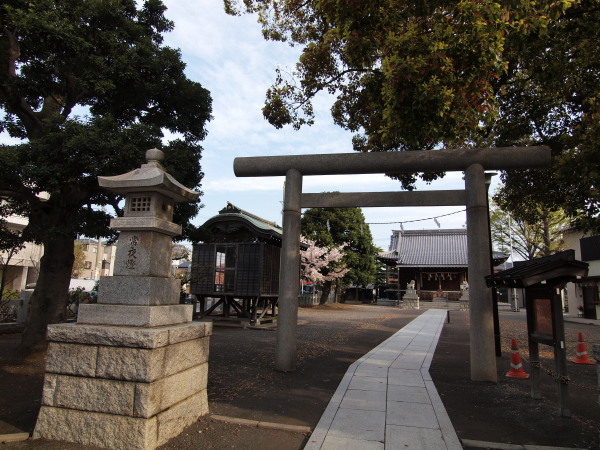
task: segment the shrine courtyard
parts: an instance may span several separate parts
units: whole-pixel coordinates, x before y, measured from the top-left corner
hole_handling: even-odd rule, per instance
[[[300,449],[310,440],[310,433],[301,431],[314,428],[350,364],[388,338],[416,317],[420,312],[373,305],[351,304],[334,304],[321,307],[300,308],[298,334],[298,370],[285,374],[273,370],[276,335],[272,328],[250,329],[215,327],[210,346],[208,390],[210,413],[161,448],[168,449]],[[451,311],[449,323],[444,325],[431,366],[430,373],[458,436],[466,448],[492,443],[516,445],[531,445],[576,448],[599,448],[600,407],[596,366],[568,364],[570,418],[560,418],[556,401],[557,389],[551,374],[554,365],[551,352],[541,348],[543,400],[530,399],[528,380],[504,377],[510,365],[510,340],[517,339],[526,372],[528,368],[525,313],[500,310],[502,356],[497,362],[499,383],[472,382],[469,376],[469,325],[467,312]],[[2,334],[0,338],[0,434],[32,432],[40,405],[44,371],[44,353],[24,358],[13,351],[20,339],[20,334]],[[568,359],[575,357],[578,332],[583,332],[590,357],[593,344],[600,344],[600,326],[574,322],[564,322]],[[3,444],[2,448],[78,449],[91,448],[73,444],[30,440]],[[266,428],[244,425],[241,419],[277,424]],[[229,422],[217,421],[212,414],[231,418]]]

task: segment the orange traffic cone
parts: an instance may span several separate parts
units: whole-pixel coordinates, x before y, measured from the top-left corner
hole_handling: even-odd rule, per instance
[[[578,337],[578,341],[576,353],[576,358],[572,360],[573,363],[580,364],[596,364],[588,358],[588,356],[582,332],[579,332]]]
[[[520,357],[519,352],[516,341],[513,337],[511,347],[511,355],[510,370],[506,374],[507,377],[524,378],[529,378],[529,374],[525,373]]]

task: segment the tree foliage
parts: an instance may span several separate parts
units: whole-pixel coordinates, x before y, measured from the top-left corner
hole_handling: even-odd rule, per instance
[[[86,245],[81,243],[76,242],[74,246],[74,261],[72,266],[71,275],[73,277],[78,278],[81,274],[85,267],[85,256],[86,258],[85,249]]]
[[[335,123],[355,133],[353,143],[356,151],[385,151],[424,150],[441,147],[550,145],[553,153],[553,166],[545,170],[511,172],[502,175],[506,186],[497,200],[522,220],[537,221],[534,209],[523,208],[524,204],[536,204],[553,211],[560,209],[577,220],[575,225],[599,231],[600,139],[599,87],[600,61],[600,3],[596,0],[519,0],[500,2],[472,0],[393,1],[287,0],[224,0],[226,11],[232,14],[256,12],[265,38],[302,46],[302,56],[290,74],[278,68],[273,86],[268,90],[263,111],[265,118],[277,128],[290,124],[296,128],[314,121],[312,101],[319,92],[335,94],[331,112]],[[392,175],[408,189],[414,188],[415,174]],[[419,175],[427,181],[442,175],[436,172]]]
[[[185,245],[177,243],[179,244],[173,244],[171,259],[176,260],[189,260],[191,255],[191,250],[187,247]]]
[[[555,212],[546,210],[541,210],[537,212],[539,219],[534,222],[523,221],[513,218],[506,212],[494,205],[490,212],[490,222],[492,241],[497,250],[510,253],[511,249],[524,260],[548,256],[564,250],[564,243],[563,234],[569,226],[569,221],[562,211]]]
[[[120,214],[119,197],[98,188],[97,177],[121,174],[134,169],[144,162],[145,149],[160,146],[165,153],[165,167],[188,187],[199,188],[202,177],[200,168],[201,142],[205,136],[205,125],[211,115],[211,99],[207,89],[186,78],[180,51],[162,45],[162,34],[172,29],[173,24],[163,16],[165,8],[160,0],[78,0],[66,2],[51,0],[8,0],[0,3],[0,113],[0,131],[20,140],[18,144],[0,146],[0,192],[12,210],[28,217],[29,223],[24,232],[26,239],[44,244],[45,252],[41,262],[39,279],[31,301],[30,320],[23,339],[31,346],[44,332],[46,324],[59,321],[64,317],[69,277],[73,261],[73,242],[76,235],[109,236],[109,214],[98,206],[106,206]],[[178,221],[184,221],[198,212],[199,204],[177,206]],[[172,141],[161,145],[164,129],[177,136]]]
[[[471,0],[453,1],[387,1],[351,2],[335,0],[316,1],[278,0],[224,0],[226,11],[232,14],[244,12],[257,12],[265,38],[304,47],[294,72],[277,71],[274,85],[267,91],[264,117],[277,128],[289,124],[297,128],[315,120],[311,101],[321,90],[337,95],[331,111],[335,123],[355,133],[354,148],[359,151],[423,150],[446,144],[465,145],[479,139],[481,130],[492,125],[498,116],[497,85],[510,63],[505,55],[507,41],[512,34],[544,32],[551,21],[560,16],[575,2],[550,0],[497,2]],[[412,188],[415,175],[398,176],[406,188]],[[440,174],[424,174],[427,181]]]
[[[581,1],[558,19],[549,23],[544,34],[529,34],[511,37],[508,53],[511,63],[498,92],[500,107],[500,119],[493,125],[492,134],[497,145],[548,145],[552,148],[553,162],[549,169],[512,171],[501,175],[505,186],[494,198],[504,210],[509,210],[520,220],[531,222],[543,219],[539,212],[562,210],[575,220],[574,225],[585,230],[600,232],[600,80],[600,31],[597,25],[600,18],[600,3],[596,1]]]
[[[331,208],[327,209],[313,208],[305,211],[302,220],[302,235],[315,242],[320,247],[332,248],[344,245],[344,255],[340,262],[349,269],[343,278],[344,284],[354,284],[360,286],[365,286],[374,282],[377,274],[376,251],[369,226],[365,222],[364,216],[360,208]]]

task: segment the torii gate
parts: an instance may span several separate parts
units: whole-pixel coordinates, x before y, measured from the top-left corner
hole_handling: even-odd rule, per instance
[[[276,156],[268,157],[244,157],[234,159],[234,174],[239,177],[270,176],[286,176],[284,197],[283,228],[279,296],[279,308],[275,368],[280,371],[292,371],[296,369],[298,296],[298,288],[300,281],[300,257],[301,209],[315,207],[453,206],[466,205],[468,258],[470,289],[470,358],[471,380],[497,382],[491,290],[486,285],[484,277],[491,273],[487,194],[484,171],[548,167],[551,161],[551,150],[545,146],[528,147],[485,148],[395,152]],[[463,171],[465,175],[465,190],[448,190],[409,192],[335,193],[302,193],[302,176],[313,175],[368,174],[377,173],[411,173],[425,171]]]

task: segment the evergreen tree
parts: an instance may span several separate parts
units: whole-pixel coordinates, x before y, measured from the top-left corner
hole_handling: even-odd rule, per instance
[[[318,246],[332,248],[345,244],[344,251],[344,256],[341,261],[349,270],[343,278],[343,284],[350,285],[365,286],[376,281],[377,273],[377,263],[376,258],[377,250],[374,245],[370,229],[360,208],[313,208],[305,211],[302,220],[302,235],[316,242]],[[332,281],[326,281],[323,285],[323,295],[321,301],[327,298],[331,289]]]
[[[120,215],[120,197],[98,188],[97,177],[121,174],[139,167],[148,148],[161,147],[165,154],[164,166],[188,187],[199,188],[202,176],[199,164],[206,123],[211,117],[211,99],[208,91],[186,77],[180,51],[162,45],[163,35],[174,27],[164,16],[165,7],[160,0],[137,2],[133,0],[5,0],[0,5],[0,113],[0,131],[20,140],[17,144],[0,146],[0,194],[6,201],[7,213],[20,213],[30,220],[23,233],[24,240],[42,243],[44,248],[37,285],[31,299],[29,318],[23,337],[24,348],[44,341],[46,324],[59,322],[65,318],[70,274],[74,259],[74,242],[77,235],[109,237],[112,233],[108,228],[110,216],[101,206],[107,206]],[[184,223],[198,212],[199,204],[178,205],[176,220]],[[176,136],[172,141],[162,145],[163,129]],[[185,233],[192,231],[187,223]]]

